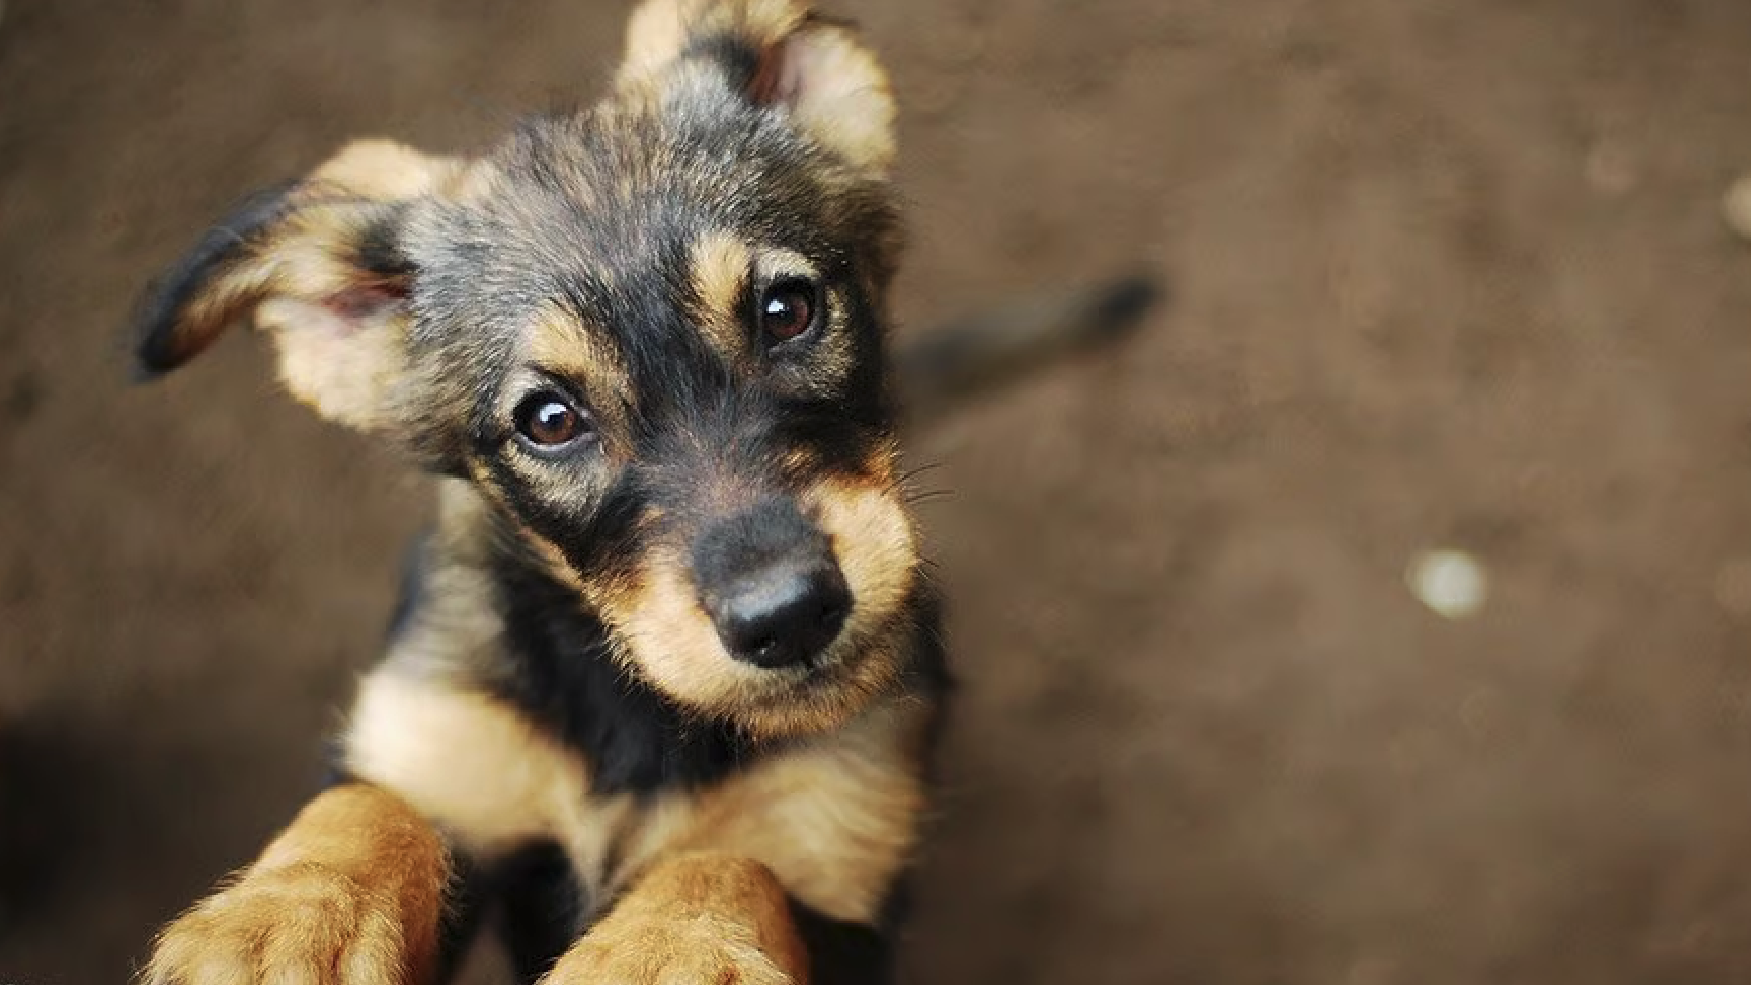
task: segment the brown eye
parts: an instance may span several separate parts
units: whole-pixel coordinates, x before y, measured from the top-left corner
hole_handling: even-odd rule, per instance
[[[589,432],[589,422],[586,415],[561,394],[550,391],[543,391],[525,398],[517,407],[513,415],[515,426],[526,445],[539,452],[552,452],[568,446]]]
[[[763,336],[772,344],[782,343],[806,335],[816,322],[817,294],[813,285],[804,280],[793,278],[777,282],[766,289],[758,302],[758,316]]]

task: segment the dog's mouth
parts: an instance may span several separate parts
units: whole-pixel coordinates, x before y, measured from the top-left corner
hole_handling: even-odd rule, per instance
[[[865,632],[844,631],[832,644],[807,663],[777,669],[752,671],[758,677],[746,681],[740,699],[728,715],[756,735],[773,736],[822,731],[838,726],[894,688],[904,672],[907,649],[902,638],[905,621],[901,613],[893,613],[879,626]]]
[[[878,624],[867,624],[855,606],[847,613],[846,623],[827,644],[806,659],[786,666],[762,669],[762,675],[772,681],[775,688],[805,691],[830,689],[858,676],[862,663],[881,650],[883,642],[898,630],[899,613],[890,614]],[[724,660],[734,659],[726,650]]]
[[[883,488],[820,489],[797,505],[790,522],[806,521],[813,536],[802,549],[769,550],[770,542],[754,538],[721,553],[731,561],[718,570],[711,550],[658,548],[645,557],[635,588],[617,596],[603,613],[622,641],[628,668],[683,706],[705,714],[730,718],[758,733],[787,733],[833,727],[891,686],[903,667],[905,649],[900,640],[919,567],[910,522],[897,499]],[[759,530],[783,529],[769,515]]]

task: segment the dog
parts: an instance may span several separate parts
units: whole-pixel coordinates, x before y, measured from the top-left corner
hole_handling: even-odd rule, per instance
[[[162,931],[141,977],[150,985],[275,984],[415,985],[442,980],[483,924],[497,928],[520,980],[557,984],[882,982],[931,792],[931,755],[950,685],[936,594],[924,573],[897,446],[903,404],[935,414],[984,383],[1132,323],[1150,291],[1136,280],[964,324],[890,355],[888,293],[902,239],[891,176],[895,108],[885,73],[851,28],[795,0],[648,0],[632,14],[624,60],[607,96],[587,111],[531,116],[491,152],[469,159],[434,156],[385,140],[352,143],[305,179],[246,201],[148,290],[137,315],[138,365],[148,377],[182,366],[238,321],[271,337],[283,385],[322,416],[403,448],[435,479],[438,517],[412,555],[385,657],[364,676],[337,744],[334,779],[246,869]]]

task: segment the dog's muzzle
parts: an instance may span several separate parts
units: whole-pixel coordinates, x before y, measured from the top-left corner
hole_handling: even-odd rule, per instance
[[[826,536],[803,516],[793,499],[770,495],[743,512],[713,523],[697,539],[692,554],[693,577],[701,604],[708,613],[726,650],[736,659],[767,669],[815,664],[835,640],[852,609],[853,600]]]

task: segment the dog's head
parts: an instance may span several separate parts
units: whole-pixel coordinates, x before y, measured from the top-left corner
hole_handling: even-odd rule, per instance
[[[275,340],[284,384],[327,418],[404,442],[437,471],[470,479],[502,527],[603,621],[628,667],[681,705],[770,736],[831,727],[893,681],[919,560],[900,491],[883,353],[884,304],[899,238],[887,175],[893,152],[891,97],[883,71],[847,30],[792,0],[650,0],[633,15],[627,56],[610,96],[587,112],[531,118],[489,155],[469,160],[432,157],[385,141],[354,143],[304,181],[247,204],[149,292],[141,312],[140,361],[153,374],[180,366],[234,321],[250,321]]]

